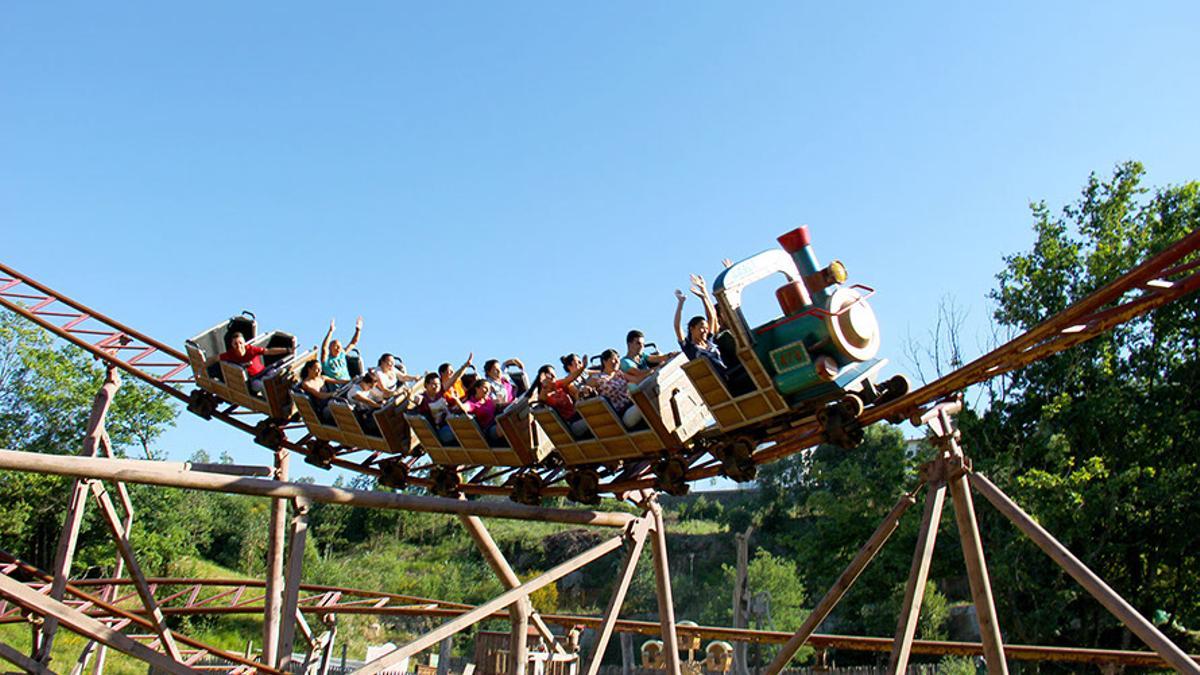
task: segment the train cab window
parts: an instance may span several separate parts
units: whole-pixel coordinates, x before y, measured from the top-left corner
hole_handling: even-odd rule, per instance
[[[740,313],[746,329],[753,335],[754,329],[767,325],[783,317],[786,312],[781,305],[787,304],[781,296],[790,297],[789,292],[780,290],[789,286],[788,278],[779,272],[746,287],[742,291]]]

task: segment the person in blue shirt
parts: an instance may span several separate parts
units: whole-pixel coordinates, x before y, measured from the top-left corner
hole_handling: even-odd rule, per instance
[[[321,365],[323,376],[345,383],[351,379],[345,354],[356,347],[360,337],[363,322],[361,315],[356,321],[354,334],[349,344],[344,349],[339,340],[331,339],[336,327],[335,320],[331,319],[329,328],[322,342],[319,357]]]
[[[646,354],[644,335],[641,331],[635,329],[628,332],[626,340],[627,348],[627,354],[620,359],[619,367],[621,371],[632,386],[640,382],[651,374],[653,368],[667,362],[679,352],[673,352],[666,354]]]

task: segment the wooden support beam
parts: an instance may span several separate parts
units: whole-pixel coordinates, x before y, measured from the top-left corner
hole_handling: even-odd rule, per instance
[[[165,622],[165,618],[158,605],[137,560],[131,544],[108,493],[99,481],[91,481],[91,489],[114,541],[121,558],[129,569],[130,576],[146,610],[146,614],[154,626],[167,654],[177,661],[181,661],[181,655],[171,633]]]
[[[510,653],[509,675],[526,675],[528,668],[528,634],[530,607],[528,603],[519,601],[512,604],[510,608]]]
[[[643,550],[647,533],[654,522],[653,517],[644,517],[630,526],[629,539],[629,548],[617,583],[603,617],[589,661],[586,675],[597,675],[606,649],[610,640],[626,595]]]
[[[28,673],[32,673],[36,675],[54,675],[54,671],[50,670],[46,665],[22,653],[16,649],[0,641],[0,659],[3,659],[24,670]]]
[[[49,597],[57,601],[62,601],[69,577],[79,533],[86,508],[89,480],[81,479],[74,482],[66,516],[57,546],[51,588]],[[47,617],[35,636],[35,659],[44,664],[49,664],[54,638],[58,624],[57,618]]]
[[[4,575],[0,575],[0,595],[40,616],[53,616],[63,626],[85,637],[96,640],[168,673],[183,675],[191,675],[199,672],[137,642],[125,635],[110,628],[101,622],[51,598],[41,595],[24,584]]]
[[[970,484],[1019,529],[1140,639],[1179,672],[1200,675],[1200,666],[1135,609],[1055,538],[1035,521],[1004,493],[981,474],[971,473],[969,477]]]
[[[479,549],[482,555],[506,589],[511,589],[520,585],[521,581],[506,559],[480,518],[468,515],[460,515],[459,519]],[[558,641],[550,628],[527,600],[523,600],[529,612],[529,619],[552,649],[558,653],[565,654],[565,650]]]
[[[420,652],[450,636],[490,616],[497,610],[508,606],[520,598],[526,598],[529,594],[590,563],[621,546],[625,536],[617,536],[605,541],[534,578],[467,612],[409,643],[391,651],[355,671],[356,675],[375,675],[395,664]]]
[[[927,578],[935,546],[946,490],[944,483],[929,486],[910,573],[906,587],[889,662],[889,673],[905,673],[907,668],[921,608]]]
[[[263,647],[263,661],[273,666],[279,666],[279,644],[282,618],[287,615],[282,614],[284,553],[287,519],[287,498],[274,498],[271,503],[268,531],[268,543],[266,563],[266,592],[264,602]],[[288,465],[289,451],[283,448],[275,450],[274,477],[276,481],[286,481],[288,477]]]
[[[283,593],[282,615],[283,619],[280,632],[278,668],[285,671],[292,660],[297,622],[299,596],[308,523],[310,504],[307,500],[295,500],[294,511],[291,526],[291,540],[289,550],[286,581]]]
[[[679,645],[677,635],[665,534],[665,527],[661,508],[656,501],[650,501],[649,506],[654,522],[652,544],[656,582],[656,590],[666,669],[669,675],[680,675]]]
[[[636,517],[627,513],[525,506],[506,500],[485,499],[466,501],[438,497],[349,489],[327,486],[206,473],[195,471],[164,471],[157,468],[157,462],[129,460],[121,467],[105,466],[108,460],[0,450],[0,470],[14,470],[45,474],[70,476],[277,498],[305,497],[315,502],[433,513],[459,514],[604,527],[623,528]]]
[[[806,643],[820,625],[825,620],[862,572],[898,527],[901,517],[915,502],[915,491],[902,496],[806,619],[802,625],[782,647],[765,671],[766,675],[778,675],[802,646]]]
[[[965,476],[960,474],[949,482],[960,539],[974,605],[979,623],[986,664],[989,675],[1008,675],[1008,670],[987,567],[972,499]]]

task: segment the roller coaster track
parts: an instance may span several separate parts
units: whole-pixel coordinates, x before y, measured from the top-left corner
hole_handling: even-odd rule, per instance
[[[310,618],[327,615],[450,619],[474,609],[474,605],[436,600],[414,596],[323,585],[301,584],[297,612]],[[161,610],[165,616],[262,616],[266,581],[240,579],[146,578]],[[115,579],[81,579],[70,582],[65,604],[94,618],[123,624],[149,624],[130,578]],[[1008,659],[1157,668],[1167,665],[1153,652],[1007,644],[1004,648]],[[680,625],[677,629],[681,634],[693,634],[703,640],[733,640],[764,644],[781,644],[792,635],[786,632],[721,627]],[[893,645],[890,638],[816,634],[808,642],[814,648],[887,653]],[[0,571],[25,577],[27,586],[40,593],[48,592],[52,578],[46,573],[0,550]],[[914,654],[976,656],[983,654],[980,643],[918,640],[913,643]],[[209,654],[235,663],[261,668],[263,672],[278,672],[253,662],[192,640],[184,653],[194,662]],[[596,629],[603,620],[599,617],[553,614],[542,614],[543,620],[566,630],[578,626]],[[661,627],[654,622],[621,619],[615,625],[617,632],[659,636]],[[0,600],[0,625],[25,622],[21,608]],[[148,633],[134,637],[154,647],[155,635]],[[497,611],[493,618],[502,621],[509,619],[506,611]]]
[[[917,422],[928,407],[969,387],[1053,355],[1200,289],[1200,259],[1187,259],[1200,248],[1200,231],[1194,231],[1113,281],[1022,334],[972,362],[896,400],[866,410],[857,421],[862,427],[884,420],[896,423],[909,419]],[[185,387],[192,382],[184,353],[68,297],[0,263],[0,305],[182,402],[190,397]],[[491,484],[518,471],[537,471],[547,485],[543,496],[566,496],[565,473],[555,468],[517,468],[463,467],[459,491],[474,495],[509,495],[509,487]],[[827,440],[825,433],[815,421],[807,421],[769,437],[752,456],[754,464],[765,464],[811,448]],[[619,469],[601,469],[601,492],[616,494],[654,487],[653,458],[625,462]],[[331,464],[358,473],[378,476],[383,453],[339,446]],[[699,448],[685,454],[687,482],[720,476],[721,463]],[[255,426],[246,420],[266,417],[234,404],[224,404],[212,417],[253,435]],[[430,488],[432,463],[415,456],[407,459],[410,485]],[[311,439],[299,424],[285,428],[284,448],[309,456],[305,443]]]

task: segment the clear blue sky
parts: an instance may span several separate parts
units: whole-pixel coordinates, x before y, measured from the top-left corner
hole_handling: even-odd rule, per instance
[[[1197,126],[1200,5],[1178,2],[845,5],[841,3],[353,3],[212,3],[6,4],[0,21],[0,256],[6,263],[175,345],[244,307],[257,312],[262,328],[290,330],[311,346],[335,315],[345,340],[358,313],[365,317],[364,351],[395,351],[418,371],[474,352],[481,358],[519,355],[533,368],[563,353],[619,346],[627,328],[640,327],[661,345],[671,342],[672,293],[694,270],[713,278],[723,257],[741,258],[773,245],[775,236],[808,222],[821,259],[841,258],[855,281],[874,285],[888,353],[898,361],[906,334],[923,335],[947,293],[969,311],[966,345],[974,349],[986,337],[986,294],[1004,255],[1030,246],[1028,201],[1044,199],[1057,206],[1073,198],[1088,174],[1127,159],[1143,160],[1155,185],[1200,178]],[[200,447],[263,463],[268,456],[244,436],[185,415],[161,445],[176,459]]]

